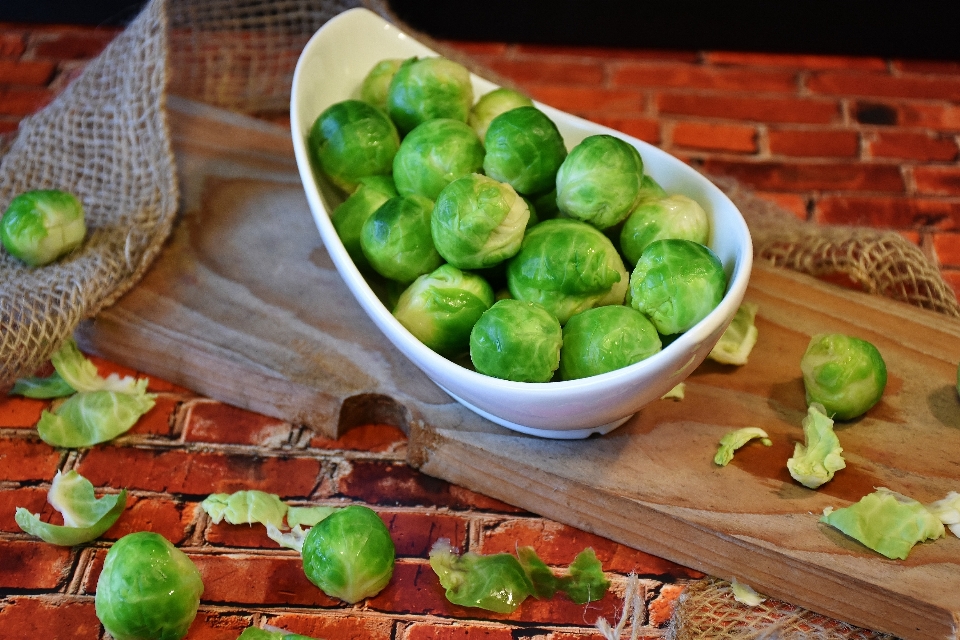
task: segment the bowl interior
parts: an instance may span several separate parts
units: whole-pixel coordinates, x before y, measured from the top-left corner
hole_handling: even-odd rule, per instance
[[[440,386],[467,407],[511,429],[551,437],[580,437],[615,427],[649,401],[660,397],[684,378],[704,359],[737,310],[746,288],[752,263],[752,247],[746,224],[736,207],[715,185],[681,161],[655,147],[621,133],[542,104],[535,104],[557,124],[569,150],[587,136],[604,133],[617,136],[635,146],[643,157],[645,170],[668,192],[686,195],[698,201],[712,219],[709,245],[722,261],[728,278],[727,292],[720,304],[705,319],[650,358],[620,370],[580,380],[543,383],[519,383],[488,377],[449,361],[422,344],[399,323],[377,297],[347,254],[329,218],[344,197],[311,166],[305,138],[316,117],[327,107],[342,100],[358,97],[360,83],[371,67],[382,59],[439,55],[366,9],[354,9],[341,14],[322,27],[304,48],[295,71],[291,100],[291,128],[295,153],[308,202],[324,244],[343,279],[366,312],[392,343]],[[473,74],[475,98],[498,86]]]

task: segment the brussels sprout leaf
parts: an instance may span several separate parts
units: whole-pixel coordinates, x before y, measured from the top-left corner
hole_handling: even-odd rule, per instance
[[[223,520],[231,524],[247,524],[260,523],[266,525],[271,524],[278,528],[283,525],[284,516],[287,514],[288,506],[281,501],[277,495],[255,490],[244,490],[229,494],[223,493],[211,494],[201,503],[201,507],[211,518],[214,524],[218,524]]]
[[[140,417],[154,406],[156,396],[144,392],[128,393],[104,390],[74,394],[51,412],[43,411],[37,427],[41,439],[53,446],[68,448],[86,447],[115,438],[130,429]]]
[[[943,523],[920,502],[881,487],[849,507],[834,510],[827,508],[820,521],[836,528],[873,550],[891,559],[905,559],[914,545],[925,540],[941,538],[945,535]]]
[[[287,523],[289,527],[294,528],[300,525],[309,526],[314,526],[336,511],[337,507],[314,506],[312,507],[289,507],[287,514]]]
[[[292,549],[302,554],[303,545],[309,529],[305,530],[298,525],[294,525],[290,532],[281,532],[277,527],[269,523],[266,525],[268,537],[282,547]]]
[[[583,604],[600,599],[606,593],[609,583],[603,573],[601,564],[592,548],[587,548],[579,553],[569,567],[567,576],[560,578],[560,590],[566,593],[571,600],[578,604]]]
[[[740,365],[746,364],[749,355],[756,343],[758,336],[758,331],[755,325],[755,321],[758,305],[751,303],[743,303],[738,309],[733,319],[717,343],[708,355],[710,359],[723,364]]]
[[[133,394],[145,394],[148,382],[147,378],[143,378],[138,380],[130,376],[121,377],[114,372],[106,378],[100,376],[95,365],[81,353],[75,341],[71,338],[56,352],[51,357],[51,361],[57,373],[74,389],[79,392],[89,392],[105,390]]]
[[[757,593],[753,588],[748,585],[741,583],[735,577],[730,580],[731,586],[731,590],[736,601],[749,606],[756,606],[764,602],[766,598]]]
[[[316,639],[301,634],[289,633],[275,628],[263,629],[255,627],[249,627],[241,633],[237,640],[314,640]]]
[[[772,444],[766,432],[760,428],[754,427],[746,427],[729,432],[721,438],[719,447],[714,459],[715,464],[722,466],[726,466],[732,459],[736,450],[743,446],[752,439],[756,438],[760,438],[762,443],[766,446],[771,446]]]
[[[845,462],[841,455],[843,450],[833,429],[833,420],[826,415],[822,405],[815,403],[809,407],[807,416],[802,421],[805,443],[796,443],[794,454],[787,462],[788,470],[793,478],[808,488],[815,489],[833,478],[834,472],[845,467]]]
[[[944,498],[934,502],[926,506],[928,510],[950,529],[953,534],[960,537],[960,493],[952,491]]]
[[[118,494],[110,494],[96,499],[93,484],[72,469],[64,475],[58,472],[52,483],[48,496],[48,502],[63,515],[64,526],[54,525],[40,521],[39,515],[32,514],[26,509],[18,507],[15,516],[15,520],[23,531],[36,536],[49,543],[64,546],[71,546],[90,541],[100,536],[112,526],[123,512],[126,504],[126,490],[122,491]]]
[[[661,400],[665,399],[669,399],[682,400],[685,398],[685,382],[680,382],[660,398]]]
[[[10,391],[8,395],[18,395],[31,398],[40,399],[56,398],[69,396],[77,392],[55,371],[53,374],[47,377],[34,377],[18,379]]]

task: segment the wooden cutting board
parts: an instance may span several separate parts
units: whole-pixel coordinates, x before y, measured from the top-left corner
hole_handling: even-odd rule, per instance
[[[960,349],[960,322],[894,302],[837,288],[800,275],[757,264],[746,298],[759,304],[759,341],[747,365],[737,368],[706,362],[688,379],[684,401],[656,401],[611,434],[583,441],[550,441],[509,432],[462,408],[430,382],[385,340],[352,298],[323,249],[300,186],[286,130],[174,98],[171,102],[171,126],[180,170],[184,212],[167,247],[141,283],[77,333],[83,348],[229,403],[311,427],[330,436],[371,420],[398,424],[410,433],[410,462],[426,472],[546,516],[723,578],[736,577],[761,592],[862,626],[911,638],[956,638],[960,617],[960,539],[952,537],[916,546],[906,561],[890,561],[817,521],[825,506],[842,507],[883,485],[928,503],[960,488],[960,402],[955,385]],[[784,467],[801,435],[805,404],[798,363],[811,335],[825,331],[845,332],[874,342],[886,360],[890,379],[883,400],[862,419],[837,426],[848,467],[816,492],[794,483]],[[757,425],[768,431],[774,446],[748,445],[723,469],[711,463],[718,439],[728,430]]]

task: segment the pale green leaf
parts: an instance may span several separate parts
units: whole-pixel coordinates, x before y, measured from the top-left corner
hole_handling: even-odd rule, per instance
[[[55,369],[70,387],[79,392],[110,391],[140,395],[145,393],[148,382],[146,378],[138,380],[130,376],[121,377],[115,373],[110,374],[106,379],[100,376],[95,365],[81,353],[75,341],[71,338],[56,352],[51,357],[51,361]]]
[[[37,425],[39,436],[50,445],[67,448],[85,447],[110,440],[126,432],[148,411],[154,406],[155,398],[154,394],[140,393],[133,394],[102,390],[78,393],[70,397],[52,412],[44,410]]]
[[[755,321],[758,305],[746,301],[738,309],[730,324],[722,335],[720,339],[708,355],[710,359],[724,364],[739,365],[746,365],[749,355],[758,340],[758,330],[755,325]]]
[[[268,537],[282,547],[292,549],[302,554],[304,541],[309,530],[304,530],[298,525],[294,526],[290,531],[285,533],[280,531],[275,525],[267,523],[266,527]]]
[[[18,379],[8,394],[38,399],[45,399],[65,397],[73,394],[77,391],[67,383],[58,373],[54,373],[47,377],[34,377]]]
[[[286,516],[288,526],[293,528],[299,525],[308,526],[314,526],[337,510],[335,507],[318,506],[304,507],[299,507],[291,506],[287,512]]]
[[[209,495],[200,505],[216,525],[223,520],[231,524],[247,524],[258,523],[266,525],[271,524],[278,528],[282,526],[288,507],[277,495],[255,490],[244,490],[229,494],[222,493]]]
[[[749,606],[756,606],[764,602],[766,598],[756,592],[753,588],[748,585],[741,583],[735,577],[730,580],[731,586],[731,590],[736,601]]]
[[[796,443],[794,454],[786,463],[791,476],[806,487],[814,489],[831,480],[835,472],[845,467],[845,462],[841,455],[843,450],[833,429],[833,420],[827,416],[824,409],[821,405],[815,403],[808,408],[808,414],[802,421],[805,443]]]
[[[94,499],[96,507],[87,507],[89,512],[103,512],[100,517],[87,526],[61,526],[42,522],[37,514],[32,514],[26,509],[18,507],[15,514],[15,519],[20,528],[27,533],[38,537],[48,543],[63,546],[72,546],[88,542],[95,539],[104,533],[113,525],[123,512],[126,504],[126,490],[122,490],[119,494],[108,494],[99,499]],[[90,494],[87,499],[92,498],[93,485],[90,485]]]
[[[715,464],[722,466],[726,466],[732,459],[736,450],[748,443],[752,439],[757,438],[761,439],[762,444],[769,447],[773,444],[764,430],[756,427],[745,427],[730,432],[726,434],[721,438],[719,447],[714,459]]]

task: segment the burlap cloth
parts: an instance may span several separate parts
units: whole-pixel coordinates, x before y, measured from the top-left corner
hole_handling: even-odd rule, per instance
[[[328,19],[349,8],[364,5],[397,23],[384,2],[348,0],[152,0],[138,17],[50,105],[24,121],[0,162],[0,211],[20,192],[33,189],[60,188],[76,193],[87,210],[89,235],[82,247],[63,260],[44,268],[28,268],[4,252],[0,254],[0,390],[22,376],[32,374],[81,322],[112,303],[139,280],[169,235],[178,207],[178,189],[164,106],[165,91],[241,112],[255,114],[286,112],[296,59],[311,35]],[[896,233],[849,227],[822,227],[805,223],[770,202],[757,198],[733,180],[713,178],[741,209],[752,231],[757,259],[815,275],[843,274],[868,291],[960,318],[956,297],[921,251]],[[677,640],[700,637],[789,637],[795,630],[804,637],[874,637],[783,605],[769,604],[762,611],[736,605],[719,582],[707,580],[693,586],[681,600],[671,628]],[[509,83],[427,37],[414,33],[415,37],[496,82]]]

